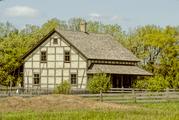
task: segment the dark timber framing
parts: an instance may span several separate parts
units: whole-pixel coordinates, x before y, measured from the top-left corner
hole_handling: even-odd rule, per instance
[[[43,43],[50,37],[52,36],[50,35],[54,35],[52,34],[57,33],[60,37],[61,38],[63,39],[74,48],[76,49],[74,50],[76,50],[87,59],[87,57],[81,52],[79,51],[81,50],[79,50],[70,42],[62,35],[55,29],[52,29],[49,33],[42,38],[38,43],[25,54],[20,58],[24,59],[29,55]]]
[[[31,56],[32,60],[30,61],[26,61],[26,63],[27,63],[31,62],[32,64],[30,68],[25,68],[25,70],[32,70],[32,74],[36,71],[38,71],[41,77],[47,79],[47,81],[45,84],[43,80],[42,78],[41,81],[39,85],[40,89],[42,86],[44,89],[44,85],[46,85],[47,90],[51,89],[52,85],[53,85],[55,88],[58,83],[56,82],[60,77],[60,81],[66,80],[64,79],[67,78],[70,80],[70,74],[71,74],[75,73],[77,76],[77,81],[76,79],[77,84],[73,86],[77,87],[80,86],[80,88],[84,85],[83,80],[87,76],[83,76],[85,75],[86,65],[84,68],[80,68],[80,62],[86,62],[87,61],[84,56],[79,53],[79,51],[74,48],[61,37],[60,36],[60,41],[58,38],[58,44],[54,44],[56,45],[54,46],[52,37],[49,37],[49,43],[48,42],[44,44],[43,44],[34,50],[36,51],[31,53],[33,54],[28,54]],[[64,53],[65,51],[69,51],[70,53],[70,62],[66,63],[64,60]],[[41,53],[42,51],[46,51],[47,56],[47,61],[45,62],[41,62]],[[24,86],[32,87],[33,84],[28,82],[25,83],[24,81]],[[58,62],[62,63],[62,67],[61,68],[57,65],[57,61]],[[59,46],[63,53],[57,52],[57,50]],[[34,59],[35,54],[37,56],[39,56],[39,60]],[[34,67],[35,62],[36,64],[38,63],[39,68]],[[77,65],[76,67],[72,66],[73,63],[78,63],[75,65]],[[47,75],[42,75],[44,71],[47,72]],[[59,58],[57,60],[57,56],[59,56],[63,57],[63,59]],[[53,71],[53,75],[48,72],[51,70]],[[26,76],[29,80],[30,75],[27,74]],[[49,62],[50,63],[54,64],[53,68],[52,66],[50,66]],[[67,72],[68,70],[68,75],[65,75],[64,72]],[[57,69],[59,71],[60,69],[61,73],[57,73]],[[62,46],[62,42],[67,45],[63,46]],[[79,70],[81,71],[81,75],[79,75]],[[51,80],[53,78],[54,80],[53,84]],[[53,60],[49,57],[52,57],[52,55],[54,59]],[[46,44],[50,44],[48,45],[50,46],[45,46]],[[79,84],[79,77],[81,81]],[[81,56],[81,60],[79,59]],[[71,58],[74,57],[74,59]],[[53,51],[48,51],[51,50]]]
[[[64,32],[61,32],[55,29],[53,29],[44,37],[31,49],[24,55],[23,54],[22,59],[24,59],[24,73],[23,75],[26,80],[26,82],[24,82],[24,86],[30,88],[28,87],[33,87],[33,83],[31,81],[33,78],[33,74],[38,72],[40,76],[40,83],[38,87],[42,88],[46,87],[48,89],[46,90],[56,87],[59,83],[65,81],[63,80],[67,80],[71,81],[71,74],[76,74],[77,78],[75,87],[80,88],[84,88],[84,87],[87,83],[89,74],[86,72],[90,69],[95,67],[92,67],[97,64],[106,65],[119,65],[128,66],[133,67],[131,66],[136,66],[139,61],[139,60],[134,57],[134,58],[130,60],[131,59],[125,58],[127,59],[111,59],[113,58],[106,59],[104,56],[104,59],[98,58],[100,59],[95,59],[94,56],[89,58],[88,59],[89,55],[83,53],[89,53],[84,50],[85,51],[80,51],[79,46],[75,44],[71,44],[73,43],[72,39],[69,39],[71,36],[64,36],[67,34],[60,34]],[[124,87],[124,81],[128,78],[124,78],[124,75],[120,75],[120,72],[119,74],[120,78],[116,78],[121,80],[116,81],[117,86],[121,85],[121,87]],[[46,51],[46,57],[47,61],[41,61],[41,52],[44,52],[42,51]],[[66,62],[65,61],[65,51],[69,51],[69,55],[70,61]],[[80,35],[83,35],[82,38],[86,35],[90,35],[94,37],[96,35],[84,33],[80,33]],[[76,36],[76,33],[72,35],[76,40],[80,36]],[[131,75],[131,79],[136,78]],[[56,39],[55,43],[54,44],[54,39]],[[31,58],[31,60],[28,59]],[[38,60],[37,58],[38,55]]]

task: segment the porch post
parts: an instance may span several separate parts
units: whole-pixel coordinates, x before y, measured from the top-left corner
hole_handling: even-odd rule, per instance
[[[124,88],[123,83],[123,75],[121,75],[121,87]]]
[[[119,88],[119,75],[117,75],[117,82],[116,80],[117,84],[117,88]]]
[[[131,83],[130,88],[132,88],[133,80],[134,80],[132,75],[131,74],[130,81],[130,85]]]

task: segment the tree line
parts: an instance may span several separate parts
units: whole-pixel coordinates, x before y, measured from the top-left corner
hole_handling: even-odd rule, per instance
[[[169,87],[170,88],[179,88],[179,31],[179,27],[168,26],[164,27],[153,25],[140,26],[127,32],[123,31],[119,24],[104,24],[100,22],[96,21],[87,21],[87,31],[94,33],[104,33],[112,35],[113,37],[127,48],[132,52],[139,58],[142,60],[139,66],[153,73],[154,75],[153,77],[149,77],[143,78],[146,80],[139,80],[135,83],[135,87],[156,89]],[[18,76],[15,71],[23,62],[19,58],[40,40],[44,36],[51,30],[56,27],[60,27],[58,28],[62,30],[80,31],[79,23],[84,19],[80,18],[73,18],[66,21],[61,20],[54,18],[45,23],[41,26],[32,25],[28,24],[23,29],[19,29],[15,27],[15,26],[8,22],[4,23],[0,23],[0,84],[8,86],[12,83],[14,85],[18,84],[22,81],[22,77]]]

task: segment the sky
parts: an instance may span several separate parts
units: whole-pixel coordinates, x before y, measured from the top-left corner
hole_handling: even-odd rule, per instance
[[[4,22],[9,21],[14,25],[19,28],[23,28],[26,24],[30,24],[41,25],[51,18],[57,18],[61,20],[67,20],[74,17],[80,17],[89,20],[98,21],[105,24],[119,24],[124,30],[128,30],[136,27],[145,25],[152,24],[163,27],[167,25],[175,26],[179,26],[179,0],[4,0],[0,1],[0,22]]]

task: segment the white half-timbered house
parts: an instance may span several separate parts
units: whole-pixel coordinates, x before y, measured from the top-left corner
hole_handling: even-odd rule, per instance
[[[71,84],[73,88],[86,88],[86,86],[90,76],[97,73],[102,72],[106,73],[111,75],[111,81],[114,87],[131,87],[132,81],[138,76],[144,76],[152,74],[138,67],[137,64],[139,61],[139,59],[135,57],[132,53],[125,48],[117,41],[111,36],[107,34],[98,34],[90,33],[86,32],[86,24],[80,25],[81,31],[77,32],[71,31],[65,31],[57,29],[53,29],[30,50],[23,56],[24,63],[23,66],[23,85],[25,88],[36,87],[51,89],[55,88],[59,84],[63,82],[64,80],[68,80]]]

